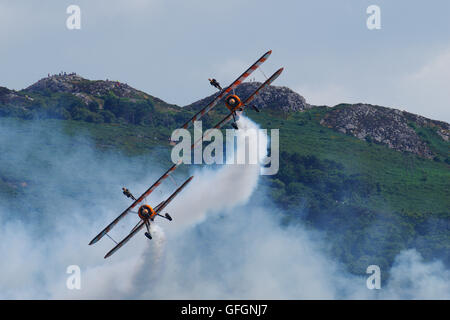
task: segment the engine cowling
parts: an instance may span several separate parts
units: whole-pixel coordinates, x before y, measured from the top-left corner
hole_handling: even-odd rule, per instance
[[[225,100],[225,103],[227,107],[230,111],[233,111],[240,107],[242,104],[241,100],[240,99],[237,95],[231,94],[233,95],[229,95]]]
[[[144,220],[152,219],[152,218],[155,214],[155,212],[152,207],[146,204],[143,204],[138,210],[138,214],[141,219]]]

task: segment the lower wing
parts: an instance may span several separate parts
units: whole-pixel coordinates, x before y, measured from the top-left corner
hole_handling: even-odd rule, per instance
[[[243,102],[243,105],[246,105],[253,100],[258,93],[264,88],[269,85],[281,74],[284,69],[285,68],[281,68],[278,70],[262,84]]]
[[[155,208],[155,212],[158,213],[162,211],[173,199],[193,178],[193,176],[191,176],[174,192],[171,194],[169,198]]]
[[[117,251],[119,249],[126,243],[135,235],[145,226],[145,222],[142,220],[138,226],[136,226],[132,232],[120,242],[112,249],[106,254],[104,258],[106,259],[107,258]]]

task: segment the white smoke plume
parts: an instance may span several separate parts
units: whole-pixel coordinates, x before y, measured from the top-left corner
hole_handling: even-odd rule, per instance
[[[173,211],[180,213],[176,216],[177,221],[171,229],[179,231],[179,230],[196,224],[204,220],[208,213],[218,213],[246,203],[257,186],[261,167],[257,164],[231,164],[222,166],[219,170],[206,167],[194,172],[194,179],[192,182],[193,187],[186,190],[179,194],[177,201],[171,207]],[[258,138],[257,125],[247,118],[241,116],[237,123],[240,128],[235,135],[254,135],[256,140]],[[267,146],[267,136],[260,136],[260,142]],[[236,148],[248,149],[248,143],[243,144],[238,143]]]
[[[140,233],[110,258],[105,260],[103,256],[114,244],[106,238],[91,247],[87,243],[130,202],[121,195],[120,188],[124,183],[136,190],[144,190],[166,169],[152,163],[148,157],[132,159],[109,153],[100,154],[90,147],[87,140],[73,148],[70,141],[60,132],[47,132],[37,123],[33,125],[34,135],[23,138],[24,124],[7,124],[0,122],[0,151],[2,164],[12,170],[27,165],[31,167],[30,179],[38,177],[46,182],[41,186],[30,186],[20,201],[31,203],[30,212],[14,212],[4,204],[0,205],[0,298],[7,299],[182,299],[228,299],[233,298],[260,299],[370,299],[374,298],[397,299],[450,299],[450,272],[438,261],[425,263],[415,250],[404,251],[397,258],[390,272],[390,279],[378,290],[367,290],[365,277],[359,277],[349,274],[342,265],[328,257],[324,252],[327,245],[320,233],[311,232],[300,226],[282,227],[272,208],[266,206],[265,192],[255,193],[259,180],[259,166],[225,165],[219,169],[203,168],[191,172],[195,177],[190,184],[167,208],[174,219],[171,223],[162,219],[152,226],[153,240],[149,241]],[[69,290],[65,284],[70,275],[65,272],[69,265],[78,265],[81,269],[81,290]],[[136,215],[130,215],[115,228],[113,236],[121,239],[137,221]],[[168,195],[170,183],[166,185],[150,199],[156,203]],[[241,117],[240,130],[257,127],[249,120]],[[13,143],[21,138],[22,144]]]

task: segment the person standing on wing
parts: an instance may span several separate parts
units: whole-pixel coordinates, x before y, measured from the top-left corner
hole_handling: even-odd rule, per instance
[[[212,78],[214,79],[208,79],[211,85],[215,87],[220,91],[222,90],[222,88],[219,83],[218,83],[216,79]]]
[[[135,201],[137,200],[135,198],[127,188],[123,187],[122,190],[123,190],[123,194],[129,198],[130,198]]]

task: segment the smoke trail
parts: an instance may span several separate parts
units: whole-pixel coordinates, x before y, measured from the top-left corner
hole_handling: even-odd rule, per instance
[[[176,221],[168,232],[174,231],[178,232],[185,228],[190,227],[204,220],[208,214],[218,213],[246,203],[258,184],[260,169],[259,164],[231,164],[222,166],[219,170],[205,167],[195,171],[192,186],[181,193],[170,209],[178,214],[174,217]],[[257,129],[257,125],[248,118],[241,116],[238,122],[239,130],[235,131],[238,137],[253,136],[254,140],[258,138]],[[248,148],[248,144],[237,143],[237,151],[244,152]],[[267,147],[267,137],[264,135],[259,135],[260,143]]]
[[[134,276],[133,283],[134,293],[130,295],[130,298],[144,298],[140,293],[152,289],[162,271],[163,272],[165,253],[166,236],[162,228],[155,223],[151,225],[152,241],[148,243],[147,247],[143,253],[143,262],[140,268],[136,272]]]
[[[259,172],[259,164],[247,164],[239,165],[225,165],[217,170],[205,168],[196,171],[192,186],[181,192],[168,209],[173,212],[174,222],[157,222],[168,226],[169,234],[173,235],[204,221],[208,215],[221,213],[226,210],[246,203],[258,184]],[[161,234],[156,236],[156,243],[151,243],[143,254],[144,261],[135,271],[134,282],[138,292],[144,292],[139,297],[153,296],[154,292],[146,293],[146,288],[154,288],[163,267],[164,246],[165,238],[160,225],[152,224],[153,228]],[[247,118],[241,116],[238,122],[239,129],[236,136],[252,136],[256,139],[258,138],[257,125]],[[237,144],[238,149],[248,149],[248,140],[245,144]],[[267,147],[267,140],[265,136],[260,136],[261,144]],[[236,150],[244,152],[246,150]]]

